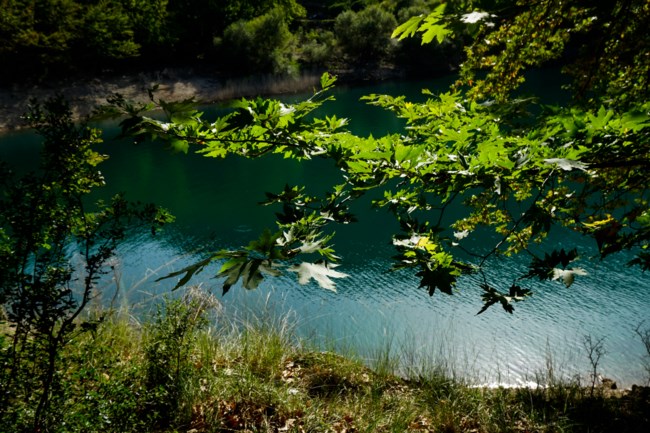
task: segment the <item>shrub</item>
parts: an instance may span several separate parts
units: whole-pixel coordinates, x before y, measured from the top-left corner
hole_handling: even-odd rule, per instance
[[[289,28],[286,17],[280,9],[274,9],[267,13],[247,21],[238,21],[228,26],[224,32],[223,37],[216,41],[217,49],[222,55],[227,70],[242,73],[291,73],[296,72],[296,63],[293,57],[293,50],[295,43],[295,39]]]
[[[178,299],[167,299],[163,305],[159,306],[153,321],[146,326],[145,333],[144,348],[146,367],[146,385],[153,397],[150,410],[158,415],[160,422],[167,424],[176,419],[182,418],[185,410],[189,412],[191,408],[182,407],[181,401],[188,401],[183,395],[184,390],[192,387],[186,386],[193,380],[192,375],[195,370],[191,361],[192,348],[196,346],[198,331],[207,326],[206,312],[215,306],[211,297],[193,288],[188,290],[184,296]]]
[[[333,32],[326,30],[318,29],[309,31],[305,36],[300,48],[301,52],[301,60],[303,63],[315,66],[326,66],[331,60],[335,50],[336,39]]]
[[[397,24],[394,16],[378,6],[373,5],[357,13],[349,10],[342,13],[336,18],[334,27],[336,36],[343,53],[356,63],[368,64],[378,63],[391,53],[392,41],[390,37]]]

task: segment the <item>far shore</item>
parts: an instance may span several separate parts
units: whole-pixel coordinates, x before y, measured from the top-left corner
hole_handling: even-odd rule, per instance
[[[30,99],[35,98],[40,101],[57,94],[63,94],[70,104],[75,118],[81,118],[91,113],[94,107],[106,103],[106,98],[118,92],[129,100],[144,102],[148,100],[147,89],[159,84],[157,97],[169,101],[178,101],[192,98],[201,104],[206,104],[259,95],[274,95],[310,91],[319,85],[320,73],[306,73],[296,77],[256,76],[241,78],[223,78],[213,77],[203,74],[195,74],[187,70],[164,69],[158,72],[139,73],[131,75],[83,79],[68,82],[62,81],[40,85],[0,87],[0,132],[4,132],[24,128],[25,124],[21,117],[26,112]]]

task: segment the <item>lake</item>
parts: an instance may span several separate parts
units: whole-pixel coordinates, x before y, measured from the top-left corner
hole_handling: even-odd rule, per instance
[[[396,224],[385,212],[372,210],[367,202],[354,209],[361,222],[337,228],[335,244],[343,260],[340,269],[351,277],[337,281],[337,294],[312,285],[300,286],[293,275],[265,280],[259,289],[249,292],[238,285],[222,298],[220,281],[210,277],[219,270],[217,265],[191,281],[213,291],[222,300],[224,314],[290,317],[298,335],[322,349],[351,350],[370,361],[384,350],[400,358],[404,371],[432,362],[444,366],[450,373],[468,378],[478,384],[520,385],[535,381],[538,374],[546,374],[551,363],[557,375],[588,379],[590,364],[582,342],[585,336],[603,338],[606,351],[599,370],[623,387],[644,381],[644,348],[634,329],[645,320],[645,326],[650,326],[650,295],[648,275],[623,265],[630,259],[623,254],[605,261],[582,260],[580,265],[590,273],[568,289],[558,283],[533,283],[535,296],[516,306],[515,315],[509,315],[496,305],[477,317],[481,304],[479,282],[470,276],[462,279],[454,296],[439,294],[430,298],[412,274],[389,272],[394,251],[389,237]],[[321,192],[340,175],[328,161],[314,160],[301,164],[272,157],[252,162],[232,157],[225,160],[210,159],[192,154],[171,154],[155,144],[136,145],[110,139],[118,134],[115,126],[105,125],[105,141],[99,150],[111,156],[101,167],[108,185],[97,196],[106,198],[123,191],[128,199],[159,204],[169,209],[178,219],[159,236],[133,236],[119,251],[117,271],[113,277],[119,281],[121,303],[138,308],[170,291],[173,281],[154,281],[200,257],[202,251],[247,245],[263,228],[274,228],[274,208],[258,206],[266,191],[277,192],[287,184],[306,184],[311,191]],[[398,131],[404,125],[390,114],[359,102],[359,97],[371,93],[405,94],[417,100],[421,88],[442,89],[452,78],[429,82],[404,82],[336,89],[336,101],[325,110],[350,119],[352,132],[364,135]],[[6,134],[0,137],[0,157],[18,165],[21,171],[29,169],[38,151],[38,138],[28,132]],[[490,274],[495,283],[511,284],[513,268],[526,269],[527,260],[513,263],[494,262]],[[594,245],[576,236],[563,234],[552,239],[560,247],[571,248],[575,242],[582,251],[594,251]],[[110,292],[116,283],[106,282]]]

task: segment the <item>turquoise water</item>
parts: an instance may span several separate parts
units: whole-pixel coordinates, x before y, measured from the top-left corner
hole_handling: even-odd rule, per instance
[[[480,383],[522,384],[531,381],[552,362],[557,375],[587,377],[590,365],[581,341],[585,335],[604,339],[606,354],[601,362],[600,372],[626,386],[643,381],[643,346],[633,330],[643,321],[650,327],[650,288],[648,275],[624,266],[628,258],[621,255],[605,262],[584,260],[579,264],[590,273],[568,289],[557,283],[535,284],[535,296],[518,306],[514,315],[509,315],[496,306],[479,316],[475,315],[481,306],[478,282],[469,277],[461,281],[457,295],[429,297],[411,274],[388,272],[394,252],[389,239],[395,224],[389,216],[362,203],[356,210],[360,223],[337,228],[336,248],[343,259],[340,269],[351,277],[338,281],[338,293],[332,293],[313,285],[301,286],[290,276],[266,280],[257,291],[247,291],[237,286],[221,299],[227,314],[247,312],[290,316],[300,335],[325,348],[352,349],[371,360],[382,349],[401,357],[404,370],[431,362],[442,363],[451,371]],[[246,245],[261,229],[274,227],[274,207],[259,207],[265,191],[278,191],[287,184],[305,184],[317,194],[338,179],[339,173],[328,161],[314,160],[302,164],[273,157],[253,162],[235,158],[216,160],[193,155],[171,154],[154,144],[135,145],[110,139],[118,133],[114,127],[107,126],[101,150],[111,157],[102,167],[108,186],[99,195],[105,197],[124,191],[129,199],[155,203],[167,207],[178,219],[158,237],[136,236],[120,249],[114,280],[119,280],[121,302],[139,305],[169,291],[173,283],[154,280],[201,257],[201,251]],[[339,89],[328,111],[352,118],[351,129],[358,134],[396,132],[403,125],[389,113],[357,101],[360,96],[370,93],[408,94],[417,99],[420,87],[441,88],[446,82],[419,82]],[[28,133],[17,133],[0,136],[0,157],[29,170],[38,150],[38,138]],[[491,281],[510,285],[513,267],[526,268],[527,261],[492,264]],[[220,283],[206,271],[192,281],[220,296]],[[553,239],[560,246],[571,247],[576,241],[582,251],[594,246],[565,233]],[[116,282],[107,280],[105,289],[112,294]]]

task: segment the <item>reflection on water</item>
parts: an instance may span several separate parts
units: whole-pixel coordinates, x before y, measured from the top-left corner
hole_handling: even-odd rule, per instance
[[[624,266],[627,257],[615,257],[605,262],[584,260],[580,264],[590,273],[568,289],[557,283],[536,284],[534,297],[519,305],[512,316],[495,307],[477,317],[481,304],[478,283],[471,275],[460,282],[457,295],[429,297],[411,274],[390,272],[390,232],[397,225],[384,213],[369,209],[368,201],[355,209],[360,223],[337,228],[336,248],[343,257],[342,270],[351,276],[338,282],[337,294],[313,286],[301,286],[290,276],[266,280],[257,291],[247,291],[237,286],[222,298],[226,312],[255,311],[295,317],[298,334],[325,348],[352,349],[371,359],[383,348],[400,357],[404,370],[415,370],[433,361],[447,367],[450,373],[462,375],[480,383],[525,383],[546,370],[550,361],[565,377],[588,373],[589,363],[581,342],[584,335],[605,338],[606,356],[602,359],[601,372],[625,386],[643,379],[643,348],[633,331],[644,319],[650,327],[650,293],[647,275]],[[156,203],[168,208],[178,219],[158,237],[134,236],[120,250],[118,267],[107,284],[112,289],[119,280],[120,293],[115,301],[140,306],[172,288],[170,280],[155,281],[169,272],[180,269],[201,255],[201,250],[243,246],[261,230],[273,226],[275,208],[258,206],[266,191],[279,191],[287,184],[304,184],[315,193],[321,193],[340,178],[340,173],[327,161],[314,160],[303,164],[272,157],[257,162],[240,159],[215,160],[193,155],[170,154],[155,144],[137,145],[108,139],[118,131],[108,126],[102,150],[112,156],[102,167],[108,186],[97,197],[105,198],[123,190],[129,199]],[[374,106],[367,109],[356,99],[366,93],[416,94],[422,83],[402,84],[340,91],[332,112],[352,118],[355,132],[373,131],[377,134],[399,130],[401,123]],[[38,141],[26,133],[3,136],[0,146],[0,158],[20,163],[24,172],[33,163]],[[489,277],[495,282],[510,286],[515,267],[526,268],[524,260],[518,263],[493,262]],[[216,265],[193,279],[219,294],[220,282],[210,277],[218,270]],[[584,241],[562,235],[555,238],[558,246]],[[580,249],[588,251],[591,244],[581,244]]]

